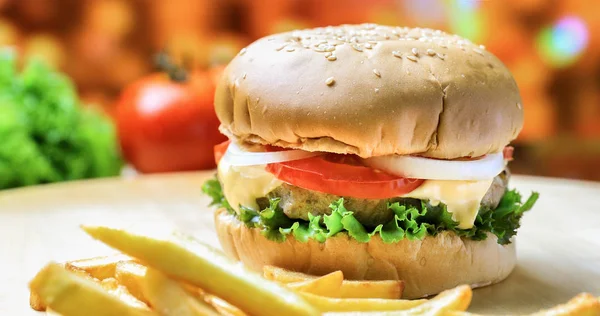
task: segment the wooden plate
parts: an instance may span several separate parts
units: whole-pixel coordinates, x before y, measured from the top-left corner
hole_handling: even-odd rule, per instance
[[[58,184],[0,192],[0,315],[37,315],[29,309],[27,283],[44,264],[51,260],[59,261],[110,254],[114,251],[91,239],[78,229],[81,223],[103,224],[171,226],[194,234],[206,242],[218,246],[212,220],[212,213],[207,206],[209,200],[201,194],[201,184],[212,172],[146,176],[133,179],[109,179]],[[470,311],[481,313],[511,314],[531,312],[564,302],[584,290],[600,296],[600,184],[596,183],[530,177],[514,176],[511,185],[528,194],[532,190],[540,191],[541,197],[534,209],[525,216],[517,241],[519,264],[508,280],[499,284],[475,290]]]

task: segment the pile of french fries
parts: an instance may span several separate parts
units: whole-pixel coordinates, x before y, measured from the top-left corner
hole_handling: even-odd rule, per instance
[[[63,264],[51,263],[44,267],[30,283],[30,304],[33,309],[52,315],[74,316],[79,315],[179,315],[218,315],[233,316],[256,315],[323,315],[334,316],[355,315],[359,316],[376,315],[436,315],[477,316],[466,311],[471,301],[472,292],[469,286],[459,286],[441,293],[431,299],[409,300],[401,299],[404,286],[403,281],[357,281],[345,280],[342,272],[338,271],[322,276],[313,276],[270,266],[264,267],[264,277],[246,269],[239,263],[232,261],[219,251],[191,237],[175,233],[129,231],[115,228],[85,226],[84,230],[91,236],[124,253],[112,256],[71,261]],[[532,315],[600,315],[600,300],[584,292],[565,304]]]

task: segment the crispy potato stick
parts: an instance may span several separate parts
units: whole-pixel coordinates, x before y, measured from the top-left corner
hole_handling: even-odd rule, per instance
[[[63,316],[59,314],[50,309],[47,309],[46,311],[46,315],[49,316]]]
[[[65,267],[70,270],[81,270],[86,272],[95,278],[102,280],[106,278],[110,278],[115,276],[115,272],[116,266],[119,262],[133,261],[133,259],[123,254],[116,254],[116,255],[100,257],[70,261],[65,263]]]
[[[404,282],[400,280],[367,281],[362,281],[344,280],[341,287],[340,297],[345,298],[370,298],[393,299],[401,299],[404,287]]]
[[[184,283],[180,283],[182,287],[192,295],[197,298],[203,300],[212,306],[220,315],[227,316],[248,316],[243,311],[220,298],[216,296],[207,293],[201,289],[191,285]]]
[[[304,281],[298,282],[288,283],[287,286],[295,291],[309,293],[329,297],[339,297],[340,290],[343,280],[343,273],[340,271],[336,271],[329,274],[316,278]]]
[[[38,293],[36,292],[32,289],[30,292],[30,307],[35,310],[38,311],[44,311],[48,308],[47,307],[42,300]],[[80,277],[90,280],[97,281],[99,281],[88,274],[88,273],[82,270],[76,269],[75,269],[71,271]],[[64,266],[63,264],[59,264],[57,265]]]
[[[38,293],[34,292],[35,291],[30,291],[30,299],[29,303],[31,308],[36,311],[46,311],[47,309],[46,305],[42,302],[41,298]]]
[[[107,291],[99,284],[91,279],[87,279],[67,270],[61,265],[54,263],[50,263],[40,271],[30,283],[30,287],[32,291],[38,293],[42,301],[46,305],[54,311],[64,316],[79,315],[84,311],[88,316],[100,316],[121,315],[126,316],[133,315],[138,316],[143,315],[147,316],[155,314],[148,310],[141,308],[132,306]]]
[[[360,281],[344,280],[341,287],[341,292],[339,297],[346,298],[372,298],[393,299],[397,299],[401,298],[404,287],[404,282],[402,281],[389,280],[383,281]],[[290,283],[301,282],[317,278],[319,276],[310,275],[298,272],[291,271],[281,268],[273,266],[265,266],[263,269],[263,273],[265,278],[283,283]]]
[[[565,304],[559,305],[547,310],[540,311],[531,315],[532,316],[587,316],[600,315],[600,299],[599,299],[588,293],[580,293]]]
[[[139,300],[131,294],[125,286],[120,284],[116,279],[112,278],[108,278],[100,281],[101,286],[107,291],[111,294],[115,295],[122,301],[129,305],[134,307],[138,307],[142,309],[148,309],[148,306],[143,302]]]
[[[150,301],[150,305],[160,314],[164,316],[218,316],[219,314],[203,301],[198,299],[189,293],[176,281],[169,278],[162,273],[154,269],[148,268],[142,286],[145,297]]]
[[[528,316],[587,316],[600,315],[600,298],[596,298],[592,295],[588,293],[580,293],[565,304],[558,305],[552,308],[531,314]],[[481,316],[483,315],[466,312],[460,312],[459,311],[448,314],[451,316]]]
[[[318,277],[319,276],[310,275],[298,272],[291,271],[286,269],[274,266],[263,266],[263,275],[266,279],[276,281],[281,283],[285,283],[300,282],[310,280]]]
[[[144,296],[142,288],[142,283],[144,279],[146,272],[146,267],[138,263],[130,261],[122,261],[117,264],[115,271],[115,277],[118,282],[126,287],[131,294],[139,300],[147,304],[149,304],[148,300]]]
[[[425,302],[424,303],[409,309],[385,312],[366,312],[332,313],[326,313],[325,316],[414,316],[418,315],[439,316],[454,315],[452,311],[463,311],[467,309],[470,303],[472,296],[472,291],[470,287],[466,285],[462,285],[452,289],[442,292],[432,299],[430,300],[420,300]]]
[[[306,299],[322,312],[347,312],[370,311],[391,311],[406,310],[425,303],[428,300],[399,300],[383,299],[369,298],[365,299],[355,298],[329,298],[307,293],[301,293]]]
[[[205,301],[212,305],[219,313],[220,315],[227,316],[248,316],[243,311],[227,302],[220,298],[210,294],[206,294],[204,297]]]
[[[190,237],[178,234],[155,232],[149,234],[126,231],[114,228],[93,226],[84,226],[84,230],[93,237],[138,259],[150,266],[165,273],[170,276],[197,286],[254,315],[284,315],[288,316],[301,315],[318,315],[318,311],[297,294],[248,270],[240,263],[233,262],[220,252]]]

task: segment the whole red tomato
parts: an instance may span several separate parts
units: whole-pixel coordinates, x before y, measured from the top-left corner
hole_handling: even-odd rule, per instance
[[[213,146],[227,139],[218,130],[219,122],[215,113],[213,104],[215,85],[213,80],[214,72],[195,72],[187,75],[185,79],[175,81],[166,74],[155,74],[135,82],[125,89],[117,105],[117,125],[121,147],[126,158],[138,171],[146,173],[167,172],[215,168]]]

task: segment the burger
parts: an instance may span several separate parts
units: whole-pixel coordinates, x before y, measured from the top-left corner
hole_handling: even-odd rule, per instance
[[[341,269],[346,279],[369,280],[395,279],[405,281],[404,297],[413,298],[431,295],[460,284],[478,287],[498,282],[507,277],[515,266],[515,237],[522,215],[532,207],[538,196],[535,192],[527,199],[508,187],[510,175],[507,165],[512,158],[512,148],[507,145],[518,136],[523,124],[523,109],[517,86],[509,71],[492,53],[464,38],[437,30],[362,24],[300,30],[265,37],[242,49],[225,69],[215,94],[215,109],[221,124],[219,130],[231,140],[216,147],[217,177],[206,182],[202,188],[219,208],[214,215],[219,240],[225,252],[254,270],[271,265],[318,276]]]

